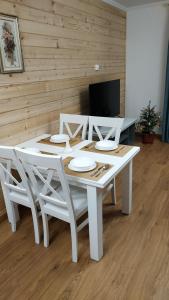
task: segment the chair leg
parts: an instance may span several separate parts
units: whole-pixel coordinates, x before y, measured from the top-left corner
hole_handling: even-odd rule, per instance
[[[78,244],[77,231],[76,224],[72,224],[71,222],[70,226],[71,230],[71,234],[72,250],[72,261],[76,263],[78,260]]]
[[[116,205],[116,191],[115,178],[114,178],[113,182],[113,186],[111,191],[112,199],[112,204],[115,205]]]
[[[20,221],[20,217],[18,209],[18,204],[16,203],[14,203],[15,216],[16,222]]]
[[[35,242],[36,244],[40,244],[40,240],[39,227],[38,217],[37,213],[36,208],[32,208],[32,214],[33,222],[34,230],[35,238]]]
[[[13,233],[17,232],[16,231],[16,223],[14,224],[11,223],[11,228]]]
[[[49,229],[48,222],[48,218],[47,213],[46,215],[43,211],[42,213],[43,228],[44,240],[44,247],[48,247],[49,245]]]
[[[7,197],[4,197],[5,204],[7,216],[8,217],[8,221],[11,225],[12,227],[12,224],[15,220],[15,224],[17,220],[16,219],[15,209],[14,206],[15,204],[9,200],[8,201]]]
[[[11,201],[10,200],[8,206],[10,213],[9,211],[10,216],[10,220],[12,232],[16,232],[16,221],[15,210],[14,203]]]

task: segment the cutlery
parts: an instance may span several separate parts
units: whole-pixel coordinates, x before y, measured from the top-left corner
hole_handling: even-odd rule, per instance
[[[109,164],[104,164],[106,165],[102,166],[100,170],[96,173],[95,177],[97,177],[101,175],[104,171],[109,169],[110,165],[109,167]]]
[[[117,150],[113,153],[117,153],[116,154],[120,152],[121,148],[120,150]]]
[[[93,142],[89,144],[84,147],[86,149],[90,149],[92,147],[94,143]]]
[[[125,148],[125,146],[122,146],[120,149],[115,151],[115,153],[119,153],[121,150]]]
[[[103,166],[101,166],[95,170],[91,175],[91,177],[95,176],[98,172],[99,170],[103,168]]]
[[[121,150],[125,148],[125,146],[123,146],[118,150]]]

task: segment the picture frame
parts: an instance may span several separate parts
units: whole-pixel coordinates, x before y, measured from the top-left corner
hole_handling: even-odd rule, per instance
[[[0,14],[0,72],[5,74],[12,73],[24,72],[24,68],[22,52],[20,40],[19,27],[18,22],[18,18],[15,16]]]

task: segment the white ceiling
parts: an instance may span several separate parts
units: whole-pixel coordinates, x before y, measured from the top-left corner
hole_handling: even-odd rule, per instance
[[[159,3],[164,4],[169,3],[169,0],[103,0],[103,1],[108,3],[114,6],[116,6],[123,9],[129,9],[133,7],[144,5],[158,4]]]

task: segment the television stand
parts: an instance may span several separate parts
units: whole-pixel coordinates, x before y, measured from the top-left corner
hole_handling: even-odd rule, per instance
[[[121,144],[132,145],[134,143],[135,135],[135,124],[137,120],[136,118],[124,118],[123,128],[122,129],[120,137],[120,142]],[[108,131],[106,127],[102,127],[101,126],[100,131],[104,138],[106,135]]]

